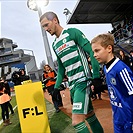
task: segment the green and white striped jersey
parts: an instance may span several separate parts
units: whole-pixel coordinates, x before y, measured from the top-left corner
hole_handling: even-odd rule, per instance
[[[57,56],[58,66],[59,66],[58,70],[58,74],[56,83],[55,88],[59,86],[63,79],[65,74],[67,75],[70,89],[72,89],[74,86],[75,85],[79,83],[90,79],[91,78],[91,74],[89,68],[88,61],[86,56],[86,52],[83,49],[84,46],[90,44],[88,40],[83,33],[79,30],[75,28],[70,28],[66,30],[63,30],[59,38],[56,38],[52,45],[55,52]],[[90,51],[92,51],[91,49]],[[89,52],[88,54],[90,54]]]

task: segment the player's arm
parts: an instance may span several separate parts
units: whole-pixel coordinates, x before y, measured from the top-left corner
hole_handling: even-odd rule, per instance
[[[62,63],[58,57],[57,55],[58,68],[57,78],[56,83],[54,87],[55,88],[59,88],[64,78],[65,74],[65,69],[62,64]]]
[[[94,55],[90,44],[89,42],[87,43],[82,47],[84,50],[86,52],[90,55],[91,63],[93,71],[93,78],[100,78],[100,67],[98,62],[93,55]]]
[[[55,78],[57,76],[56,72],[54,71],[56,70],[53,70]]]
[[[93,71],[93,78],[100,78],[100,72],[99,74],[100,67],[98,62],[93,55],[93,53],[90,42],[89,41],[81,31],[75,28],[73,28],[69,29],[74,31],[69,33],[72,35],[70,35],[73,40],[74,40],[76,44],[83,48],[83,50],[89,54],[90,55],[91,63]]]
[[[50,79],[52,80],[56,80],[57,79],[57,75],[55,71],[56,70],[53,70],[54,76],[54,77]]]

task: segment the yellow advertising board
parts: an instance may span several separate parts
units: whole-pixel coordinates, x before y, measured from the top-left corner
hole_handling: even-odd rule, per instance
[[[50,133],[50,129],[46,109],[45,101],[41,82],[36,82],[34,83],[30,83],[17,86],[15,86],[16,100],[17,101],[19,117],[20,121],[21,129],[22,133]]]

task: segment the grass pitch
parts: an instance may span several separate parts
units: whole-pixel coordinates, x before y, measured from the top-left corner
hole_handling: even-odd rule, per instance
[[[49,123],[51,131],[51,133],[75,133],[74,129],[71,124],[71,118],[69,117],[61,111],[62,112],[56,113],[55,114],[55,110],[53,104],[52,105],[49,101],[45,100],[46,101],[46,105],[48,114]],[[17,108],[13,111],[15,111],[15,113],[12,117],[12,115],[10,115],[10,119],[12,123],[11,125],[7,126],[3,126],[3,124],[0,125],[0,133],[21,133],[21,128],[20,126],[18,113]],[[16,105],[16,100],[15,96],[13,96],[11,102],[12,106],[15,107]],[[2,119],[1,114],[1,108],[0,111],[0,120]],[[30,131],[28,132],[30,133]]]

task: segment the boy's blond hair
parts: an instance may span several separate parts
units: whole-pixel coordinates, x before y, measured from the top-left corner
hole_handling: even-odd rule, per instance
[[[99,41],[101,41],[101,46],[105,48],[110,45],[112,46],[112,53],[114,50],[114,36],[112,34],[108,33],[104,34],[100,34],[95,37],[91,40],[91,44],[95,43]]]

